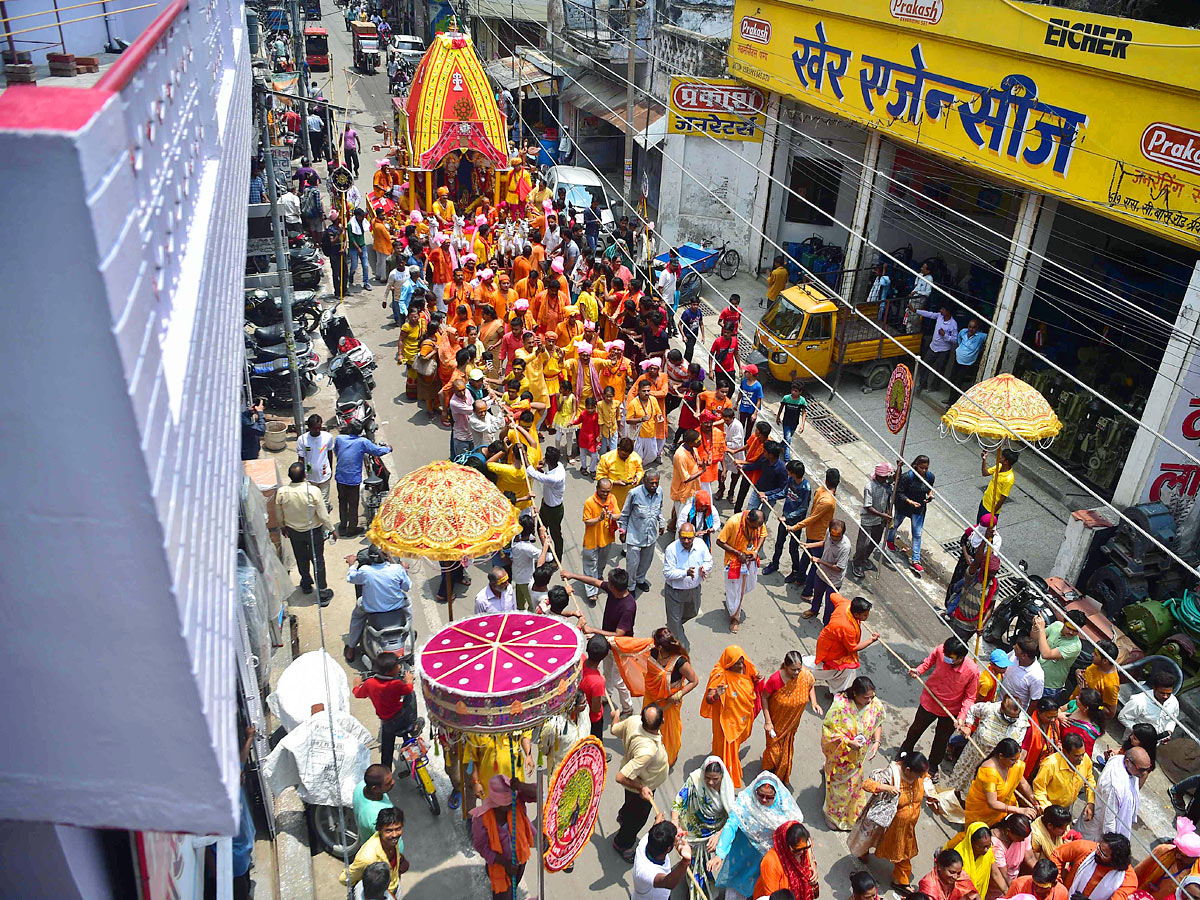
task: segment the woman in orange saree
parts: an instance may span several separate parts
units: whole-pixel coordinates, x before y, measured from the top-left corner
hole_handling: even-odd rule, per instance
[[[712,721],[713,740],[712,753],[724,761],[736,788],[743,786],[742,770],[738,754],[739,748],[751,735],[754,720],[760,708],[757,687],[759,679],[757,669],[740,646],[730,645],[725,648],[720,659],[711,671],[701,707],[701,716]]]
[[[795,738],[806,704],[819,716],[824,714],[813,692],[814,678],[812,672],[804,668],[802,654],[797,651],[787,651],[779,670],[759,686],[766,730],[766,745],[762,758],[762,770],[773,772],[785,784],[789,783],[793,759]]]
[[[682,737],[681,714],[681,702],[683,697],[698,685],[698,680],[687,653],[668,628],[660,627],[653,634],[653,645],[648,659],[645,680],[644,706],[657,702],[663,713],[661,733],[670,766],[674,765],[680,751]]]

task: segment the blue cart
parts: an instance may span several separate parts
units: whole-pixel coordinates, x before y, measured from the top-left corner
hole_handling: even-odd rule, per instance
[[[726,244],[714,248],[715,238],[700,243],[688,242],[676,248],[681,268],[679,286],[680,302],[686,304],[690,298],[699,294],[702,280],[701,275],[715,269],[722,280],[730,280],[736,275],[740,267],[740,254]],[[669,261],[669,252],[655,257],[655,268],[665,267]]]

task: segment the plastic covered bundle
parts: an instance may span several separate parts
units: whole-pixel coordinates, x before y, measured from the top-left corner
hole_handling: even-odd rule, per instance
[[[286,788],[295,784],[300,798],[307,804],[329,806],[352,806],[354,791],[370,763],[371,733],[348,712],[336,711],[332,714],[333,728],[331,733],[329,715],[323,710],[301,723],[284,737],[263,763],[263,773],[276,796]]]
[[[265,692],[269,681],[271,642],[266,581],[244,552],[239,550],[237,555],[236,578],[246,625],[247,634],[260,690]]]
[[[349,713],[351,693],[348,680],[342,667],[323,649],[301,654],[282,673],[274,690],[268,698],[269,707],[287,731],[292,732],[312,715],[312,706],[323,703],[334,712]],[[328,678],[328,696],[326,690],[326,674]]]

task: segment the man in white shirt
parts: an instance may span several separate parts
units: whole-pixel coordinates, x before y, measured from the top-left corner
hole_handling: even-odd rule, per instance
[[[520,609],[531,612],[537,611],[531,593],[534,570],[545,563],[550,550],[550,537],[544,528],[538,530],[531,511],[527,510],[521,514],[519,521],[523,531],[513,539],[510,549],[511,553],[512,579],[516,606]]]
[[[888,308],[888,298],[891,292],[891,281],[890,276],[886,274],[886,264],[878,262],[873,269],[875,278],[865,303],[878,303],[877,321],[881,322],[885,321]]]
[[[285,226],[286,231],[290,234],[299,232],[302,227],[299,196],[289,186],[278,198],[278,204]]]
[[[552,216],[548,218],[546,235],[544,236],[543,243],[547,258],[552,257],[562,244],[562,236],[559,230],[557,222],[557,217]]]
[[[1126,728],[1125,736],[1128,737],[1134,725],[1141,723],[1149,724],[1157,731],[1160,742],[1169,740],[1178,723],[1179,709],[1178,699],[1174,696],[1175,686],[1175,676],[1168,671],[1158,671],[1153,674],[1148,683],[1151,690],[1144,690],[1132,696],[1119,713],[1118,719]]]
[[[917,309],[924,308],[930,297],[934,283],[928,263],[922,263],[919,274],[915,280],[911,296]]]
[[[476,595],[474,611],[476,615],[510,612],[516,611],[515,590],[510,583],[509,575],[503,568],[494,567],[488,575],[488,584]]]
[[[543,459],[537,467],[527,466],[526,472],[530,478],[542,485],[543,493],[538,513],[539,518],[552,538],[556,559],[562,560],[564,543],[562,531],[562,523],[564,516],[563,502],[565,490],[566,469],[562,463],[560,449],[554,445],[546,448]]]
[[[1031,704],[1041,698],[1044,692],[1044,674],[1039,661],[1040,649],[1037,639],[1029,635],[1018,640],[1009,656],[1011,664],[1006,671],[1004,680],[1005,692],[1013,696],[1022,710],[1028,710]]]
[[[679,831],[675,825],[663,819],[661,812],[659,818],[638,844],[633,862],[633,886],[632,897],[636,900],[669,900],[672,890],[683,881],[688,872],[692,857],[692,850],[685,833]],[[678,862],[673,866],[668,862],[672,847],[679,854]]]
[[[721,461],[717,489],[714,500],[724,499],[726,480],[726,475],[730,476],[730,495],[737,488],[738,464],[745,461],[744,449],[746,442],[745,429],[736,415],[734,408],[730,406],[721,410],[725,434],[726,451]]]
[[[307,116],[307,125],[314,162],[319,161],[326,158],[324,134],[324,119],[314,111]]]
[[[313,414],[306,420],[307,432],[299,437],[297,444],[297,453],[300,461],[304,464],[307,481],[317,486],[324,497],[327,508],[331,509],[330,498],[333,470],[333,449],[335,437],[323,429],[323,418],[317,414]]]
[[[505,427],[505,423],[502,417],[491,412],[486,401],[480,399],[474,401],[472,413],[468,420],[475,449],[485,448],[498,438]]]
[[[713,558],[707,545],[702,541],[697,541],[695,527],[686,521],[680,528],[678,539],[670,544],[664,553],[664,597],[667,627],[686,650],[690,650],[690,644],[684,632],[684,624],[698,615],[701,599],[701,583],[713,569]]]

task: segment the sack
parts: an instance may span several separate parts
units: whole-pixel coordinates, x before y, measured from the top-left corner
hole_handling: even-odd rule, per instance
[[[438,370],[438,360],[436,355],[425,357],[419,354],[414,358],[413,367],[418,375],[428,378],[436,374]]]

